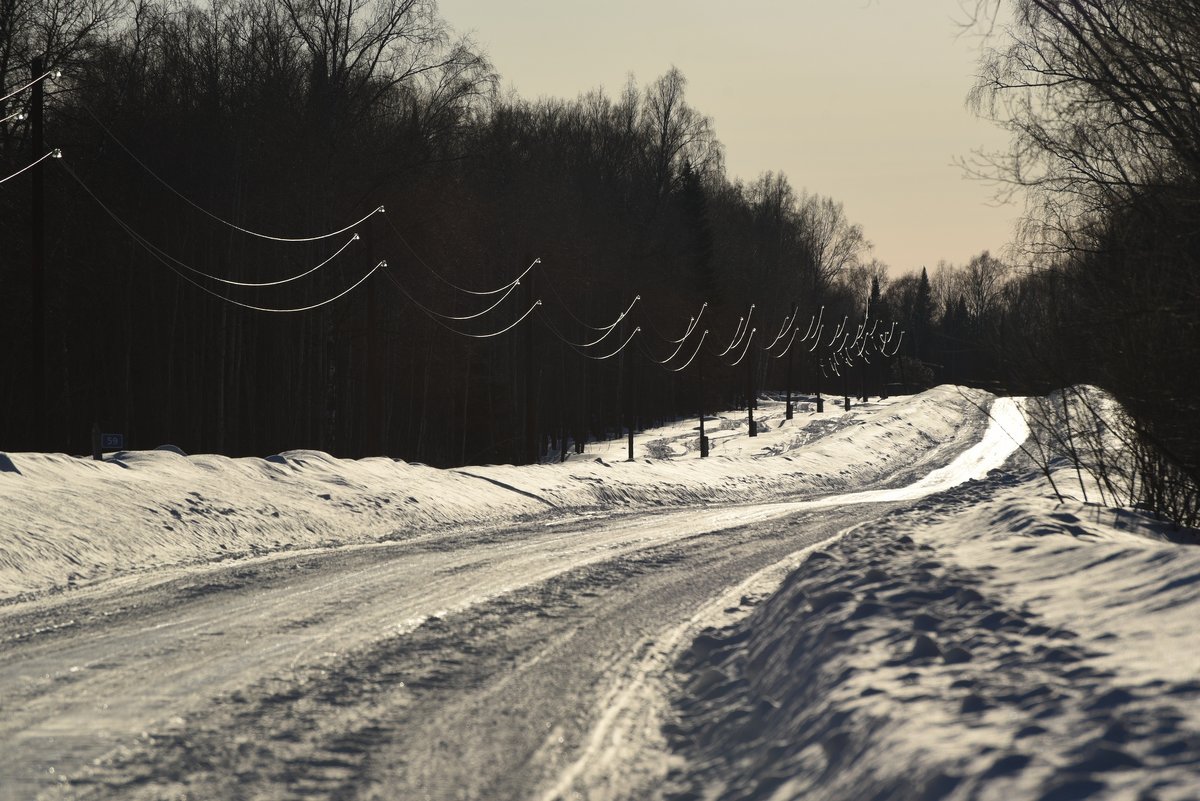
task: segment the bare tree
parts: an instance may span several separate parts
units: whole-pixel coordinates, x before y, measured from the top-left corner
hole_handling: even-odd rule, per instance
[[[968,312],[973,319],[982,319],[994,310],[1000,298],[1004,283],[1011,271],[1008,265],[992,256],[987,250],[972,258],[961,274],[961,288]]]
[[[482,82],[494,81],[488,64],[468,39],[451,40],[448,25],[439,17],[434,0],[280,0],[292,23],[293,32],[303,42],[311,60],[310,99],[318,116],[345,114],[354,119],[375,105],[376,101],[390,91],[419,84],[439,97],[474,93]]]
[[[815,269],[816,279],[820,288],[826,287],[847,269],[858,264],[870,247],[860,226],[849,221],[840,202],[817,195],[804,194],[799,201],[799,211],[805,245]]]
[[[1183,174],[1194,180],[1200,175],[1200,4],[1194,0],[1121,0],[1014,0],[1010,39],[987,50],[972,100],[977,110],[1012,132],[1011,148],[1004,154],[993,154],[976,165],[980,173],[1016,188],[1029,188],[1032,214],[1025,238],[1036,248],[1078,246],[1081,223],[1113,207],[1127,204],[1139,191],[1175,184]],[[993,18],[994,0],[980,0],[980,16]]]
[[[77,64],[92,45],[120,19],[120,3],[116,0],[0,0],[0,95],[30,81],[31,60],[36,56],[44,57],[44,69],[56,71]],[[0,126],[0,159],[12,158],[14,149],[23,149],[27,131],[25,126],[10,123]],[[10,105],[0,104],[0,117],[16,114],[28,95],[19,95],[8,101]],[[71,82],[71,75],[49,85],[50,94]]]
[[[1152,494],[1151,507],[1179,521],[1194,515],[1200,490],[1200,446],[1195,425],[1200,359],[1194,345],[1200,335],[1200,282],[1192,268],[1200,254],[1193,218],[1200,203],[1200,2],[1193,0],[1011,0],[1012,22],[985,55],[973,102],[1012,134],[1010,149],[975,164],[978,172],[1025,193],[1029,206],[1021,237],[1032,262],[1050,263],[1068,285],[1036,339],[1053,352],[1047,359],[1059,382],[1087,380],[1109,391],[1126,407],[1140,452],[1141,486],[1173,488]],[[978,0],[979,15],[996,14],[996,0]]]
[[[681,173],[685,160],[693,169],[702,174],[720,167],[720,148],[714,133],[711,119],[688,105],[685,98],[686,79],[676,66],[672,68],[647,88],[642,113],[642,125],[647,130],[650,147],[648,155],[658,197],[662,198],[673,186],[674,181]]]

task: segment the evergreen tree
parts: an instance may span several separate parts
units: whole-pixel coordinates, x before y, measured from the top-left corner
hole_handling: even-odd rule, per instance
[[[679,197],[687,238],[687,261],[694,273],[696,286],[705,299],[714,297],[716,288],[713,270],[713,233],[709,217],[707,196],[699,174],[693,168],[689,159],[684,161],[680,182]]]
[[[913,317],[911,325],[911,330],[914,342],[914,353],[918,359],[924,361],[930,359],[930,337],[933,327],[933,312],[931,288],[926,268],[922,268],[913,305]]]
[[[872,276],[868,310],[871,318],[886,321],[890,320],[892,316],[887,304],[883,299],[880,283],[878,276]]]

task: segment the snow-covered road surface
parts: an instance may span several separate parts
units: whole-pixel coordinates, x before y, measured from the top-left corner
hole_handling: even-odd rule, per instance
[[[975,448],[964,441],[952,466],[904,487],[832,498],[573,519],[414,538],[405,542],[197,567],[117,580],[0,611],[0,800],[49,797],[169,797],[176,789],[196,798],[374,796],[393,798],[521,798],[584,782],[612,787],[612,751],[586,747],[625,683],[645,671],[649,651],[664,638],[680,640],[681,625],[701,625],[695,613],[754,576],[776,577],[797,551],[889,510],[891,504],[981,475],[1004,462],[1017,445],[993,423]],[[993,414],[1018,431],[1011,401],[1000,401]]]

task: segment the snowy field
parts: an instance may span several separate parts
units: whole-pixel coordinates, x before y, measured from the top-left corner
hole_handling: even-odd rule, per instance
[[[1057,499],[1018,446],[1028,433],[1019,402],[953,386],[816,416],[806,399],[790,422],[777,401],[759,405],[765,432],[749,439],[743,412],[712,417],[713,458],[700,461],[695,420],[637,435],[635,463],[624,462],[624,440],[597,444],[561,464],[436,469],[385,459],[341,460],[316,452],[291,452],[259,460],[183,455],[168,449],[110,454],[104,463],[64,455],[0,454],[0,617],[41,620],[47,631],[7,635],[32,651],[30,666],[0,664],[0,712],[33,722],[44,703],[58,722],[26,726],[0,761],[0,799],[27,797],[9,787],[41,787],[19,769],[28,753],[46,753],[56,798],[264,797],[599,798],[727,799],[1179,800],[1200,799],[1200,548],[1180,543],[1189,538],[1133,511]],[[140,697],[141,655],[124,645],[115,659],[81,626],[70,598],[90,595],[115,627],[130,610],[107,596],[173,580],[188,593],[187,633],[134,615],[126,635],[187,689]],[[61,747],[63,727],[97,727],[89,670],[50,667],[58,603],[66,629],[84,629],[63,660],[113,671],[96,679],[132,731],[150,731],[133,745],[110,720],[99,744],[85,731]],[[329,551],[363,555],[317,612],[295,607],[306,588],[296,570],[269,572],[274,559]],[[521,751],[538,704],[567,704],[574,710]],[[237,605],[245,580],[199,578],[230,560],[260,577],[261,588]],[[371,565],[371,550],[413,545],[396,567]],[[77,786],[62,775],[72,759],[94,765]],[[727,578],[693,573],[707,562],[743,569]],[[466,785],[491,770],[507,780],[481,792]],[[258,623],[228,621],[229,609],[262,610]],[[807,544],[804,535],[824,518],[836,526]],[[421,772],[455,769],[462,775],[439,784]],[[1055,480],[1070,492],[1074,473],[1061,466]],[[386,744],[389,725],[409,733]]]

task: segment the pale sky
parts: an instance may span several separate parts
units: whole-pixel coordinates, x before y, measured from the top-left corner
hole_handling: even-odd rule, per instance
[[[784,171],[794,187],[837,198],[875,247],[872,255],[890,265],[893,274],[933,267],[943,258],[960,265],[982,250],[1000,251],[1009,241],[1018,208],[993,205],[991,187],[965,177],[953,161],[979,148],[996,149],[1006,141],[1003,133],[973,116],[964,103],[977,71],[977,38],[959,35],[959,0],[635,0],[440,0],[441,13],[456,30],[470,33],[490,57],[505,86],[530,99],[545,96],[571,98],[599,86],[615,98],[631,73],[642,88],[675,64],[687,78],[688,103],[713,119],[717,135],[725,147],[727,173],[749,181],[766,170]]]

